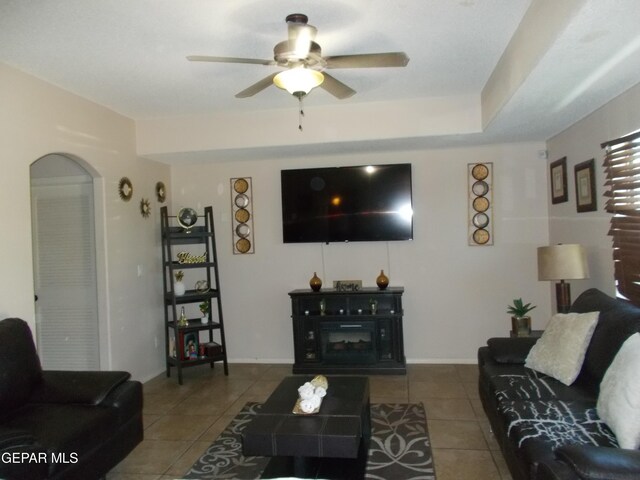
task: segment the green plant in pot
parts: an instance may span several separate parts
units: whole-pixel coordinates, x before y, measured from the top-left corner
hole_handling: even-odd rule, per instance
[[[199,306],[199,308],[202,314],[201,323],[206,323],[208,322],[209,302],[202,302]]]
[[[511,314],[512,326],[512,331],[515,336],[528,336],[531,332],[531,317],[527,314],[537,306],[531,306],[531,303],[524,304],[523,300],[520,298],[513,300],[513,304],[507,306],[507,313]]]

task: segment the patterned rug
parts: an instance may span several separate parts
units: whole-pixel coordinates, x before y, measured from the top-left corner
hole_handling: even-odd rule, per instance
[[[436,480],[426,422],[426,416],[422,404],[371,404],[372,436],[368,456],[365,478],[371,480],[401,479],[406,480]],[[262,405],[258,403],[247,403],[243,409],[191,468],[183,478],[193,480],[248,479],[258,479],[269,461],[269,457],[246,457],[242,455],[241,433]]]

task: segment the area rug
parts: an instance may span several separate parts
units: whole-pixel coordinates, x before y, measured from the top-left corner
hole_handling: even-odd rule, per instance
[[[436,480],[426,422],[426,416],[422,404],[371,404],[372,436],[368,456],[365,478],[371,480],[401,479],[406,480]],[[242,455],[241,433],[262,405],[258,403],[248,403],[191,468],[183,478],[192,480],[249,479],[258,479],[269,461],[269,457],[246,457]]]

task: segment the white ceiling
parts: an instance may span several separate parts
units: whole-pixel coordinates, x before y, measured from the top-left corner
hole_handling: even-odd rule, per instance
[[[359,92],[348,100],[338,100],[319,88],[309,94],[306,106],[482,94],[481,93],[529,7],[536,4],[553,4],[556,0],[215,0],[0,0],[0,61],[138,120],[219,112],[281,109],[294,104],[294,98],[273,86],[251,98],[237,99],[233,95],[278,69],[257,65],[187,62],[186,55],[210,55],[271,59],[273,46],[286,38],[285,17],[291,13],[305,13],[318,31],[316,39],[326,55],[404,51],[411,58],[407,68],[332,70],[331,74]],[[538,140],[544,141],[640,81],[640,0],[561,0],[578,5],[567,22],[482,134],[468,135],[472,142]],[[416,143],[448,144],[464,141],[459,138],[416,139]],[[536,36],[536,31],[520,33]]]

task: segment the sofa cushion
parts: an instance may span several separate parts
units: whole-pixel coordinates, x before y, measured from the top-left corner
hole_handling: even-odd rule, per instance
[[[599,415],[613,431],[621,447],[628,449],[637,449],[640,445],[640,334],[636,333],[628,338],[618,352],[603,378],[597,403],[597,410]]]
[[[39,359],[37,355],[30,328],[25,321],[15,318],[10,318],[0,321],[0,367],[0,419],[10,415],[12,410],[26,402],[35,387],[41,381],[42,371]]]
[[[577,382],[583,385],[592,387],[597,395],[599,386],[609,365],[624,342],[631,335],[640,331],[640,308],[633,305],[621,299],[615,299],[596,289],[589,289],[578,296],[571,308],[572,312],[581,313],[598,310],[600,311],[600,317],[585,356],[583,367]]]
[[[562,445],[575,444],[582,444],[613,447],[618,446],[615,436],[606,424],[598,417],[594,402],[549,400],[551,401],[525,401],[505,402],[501,403],[499,408],[505,423],[507,435],[518,448],[522,448],[525,443],[534,439],[547,445],[551,452]]]
[[[566,385],[570,385],[574,382],[581,370],[586,351],[598,321],[599,312],[590,312],[582,314],[574,313],[554,315],[548,323],[542,336],[532,348],[526,359],[525,366],[553,377]]]
[[[566,400],[595,401],[595,398],[589,393],[580,388],[566,385],[552,377],[540,373],[530,369],[523,369],[523,372],[518,374],[502,374],[491,377],[488,381],[498,401],[512,401],[523,400],[527,401],[540,400]]]

